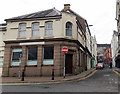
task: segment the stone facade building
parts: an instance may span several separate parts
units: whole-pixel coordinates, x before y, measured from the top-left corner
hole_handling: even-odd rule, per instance
[[[113,31],[112,39],[111,42],[112,54],[112,60],[113,66],[116,66],[115,61],[115,59],[118,54],[118,32],[117,31]]]
[[[118,46],[120,51],[120,0],[117,0],[116,5],[116,18],[117,24],[118,36]]]
[[[87,70],[87,58],[91,59],[91,53],[88,49],[87,45],[86,44],[86,28],[89,28],[86,20],[70,9],[70,4],[66,4],[65,3],[63,11],[59,11],[55,8],[42,11],[34,13],[16,17],[4,20],[6,21],[7,25],[6,39],[4,40],[5,46],[5,56],[3,68],[3,72],[2,76],[18,76],[18,72],[24,69],[25,71],[25,76],[51,76],[52,69],[54,69],[55,76],[62,76],[64,73],[64,66],[65,68],[65,74],[72,74],[72,75],[80,73],[86,70]],[[64,47],[68,47],[68,53],[64,54],[62,52],[62,48]],[[64,62],[65,59],[65,64]]]
[[[111,44],[97,44],[97,63],[104,63],[109,64],[109,63],[112,59],[111,46]]]
[[[4,36],[6,32],[6,24],[4,23],[2,24],[0,24],[0,66],[4,65],[3,64],[4,58],[4,47],[5,45],[3,41]]]

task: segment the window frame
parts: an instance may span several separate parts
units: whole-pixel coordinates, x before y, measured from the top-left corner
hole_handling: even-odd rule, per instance
[[[21,50],[21,51],[17,51],[19,52],[22,52],[22,50],[22,47],[15,47],[13,48],[12,48],[11,52],[12,52],[11,57],[11,62],[10,66],[20,66],[21,62],[22,63],[20,59],[17,60],[19,61],[14,61],[13,58],[13,53],[16,52],[12,50],[14,50],[18,49]],[[14,63],[18,63],[19,64],[14,64]],[[20,53],[22,54],[24,53]],[[19,56],[19,58],[20,58],[20,57]]]
[[[72,30],[73,32],[72,28],[73,30],[73,24],[72,23],[68,21],[69,22],[66,22],[65,26],[65,30],[66,36],[72,36]]]
[[[53,25],[53,21],[46,21],[45,24],[45,34],[43,35],[48,36],[53,36]],[[47,24],[51,23],[52,25],[50,26]],[[50,27],[52,28],[47,28]]]
[[[38,48],[37,46],[28,46],[27,49],[27,61],[26,65],[28,66],[32,66],[37,65],[38,59]],[[29,60],[29,48],[33,48],[31,47],[36,48],[37,48],[37,58],[36,56],[37,59],[35,60]]]
[[[50,46],[44,46],[43,49],[43,63],[41,64],[46,65],[54,65],[54,50],[54,46],[52,45],[48,45]],[[52,55],[53,58],[51,59],[45,59],[45,47],[52,47],[53,51],[53,57]]]
[[[32,31],[32,37],[38,37],[39,35],[39,29],[40,31],[39,27],[40,23],[38,22],[33,22],[31,27]],[[38,28],[36,28],[38,29],[34,28],[34,24],[35,24],[38,23]],[[37,35],[34,34],[34,32],[37,32]],[[36,26],[35,25],[35,27],[36,27]]]
[[[19,31],[18,36],[20,38],[25,38],[26,36],[26,23],[20,23],[19,22],[18,33]],[[23,25],[25,25],[25,27],[21,29],[21,25],[25,24]],[[24,35],[21,34],[24,33]]]

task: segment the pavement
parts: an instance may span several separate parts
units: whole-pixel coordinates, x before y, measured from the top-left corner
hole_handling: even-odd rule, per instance
[[[114,68],[114,70],[118,72],[119,74],[120,72],[120,68]]]
[[[119,77],[120,75],[120,68],[113,68],[113,70]]]
[[[45,77],[24,77],[24,81],[21,81],[21,77],[20,79],[17,77],[0,77],[0,83],[46,83],[51,82],[49,83],[55,82],[53,83],[57,82],[55,83],[59,82],[72,81],[77,81],[79,79],[80,80],[85,79],[90,76],[94,74],[96,72],[95,67],[94,69],[90,69],[81,73],[77,75],[73,75],[65,76],[65,78],[62,76],[55,76],[53,81],[52,79],[52,76],[50,77],[51,76],[47,77],[49,76]],[[116,72],[120,75],[120,68],[112,68],[112,70]]]
[[[55,76],[53,81],[52,78],[53,77],[48,76],[50,77],[24,77],[24,81],[20,81],[22,80],[17,78],[19,77],[1,77],[2,81],[0,79],[1,82],[0,83],[4,83],[2,84],[7,83],[43,83],[52,82],[50,83],[55,82],[53,83],[58,82],[71,81],[79,79],[81,79],[81,80],[86,78],[94,74],[96,71],[95,69],[90,69],[88,70],[83,72],[77,75],[65,76],[65,78],[62,76],[58,77],[60,76]]]

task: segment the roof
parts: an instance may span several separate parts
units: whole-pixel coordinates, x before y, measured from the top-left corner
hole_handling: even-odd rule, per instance
[[[1,28],[0,26],[0,31],[6,31],[6,27]]]
[[[0,26],[6,26],[7,24],[6,23],[2,23],[1,25],[0,23]]]
[[[86,26],[87,22],[86,19],[85,19],[75,12],[73,10],[69,9],[65,11],[64,9],[60,12],[63,12],[75,15],[77,20],[79,24],[81,24],[83,30],[86,31]]]
[[[97,44],[97,47],[111,47],[111,44]]]
[[[7,24],[6,23],[2,23],[1,25],[0,23],[0,31],[6,31],[6,26]]]
[[[4,20],[7,21],[13,21],[22,20],[25,19],[23,20],[28,19],[36,19],[43,18],[56,17],[61,16],[61,12],[54,8],[46,10],[33,13],[20,16],[7,19]]]

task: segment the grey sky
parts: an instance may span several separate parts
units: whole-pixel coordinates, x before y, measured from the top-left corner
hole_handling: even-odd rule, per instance
[[[59,10],[62,10],[65,3],[66,4],[71,4],[71,9],[76,12],[84,18],[86,19],[89,25],[93,25],[94,26],[90,27],[91,33],[92,35],[96,35],[97,43],[110,43],[112,38],[113,30],[116,30],[117,27],[115,19],[116,15],[116,0],[1,0],[0,3],[0,13],[1,11],[0,19],[0,23],[3,23],[5,19],[18,16],[35,12],[43,10],[50,9],[54,7]]]

